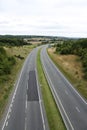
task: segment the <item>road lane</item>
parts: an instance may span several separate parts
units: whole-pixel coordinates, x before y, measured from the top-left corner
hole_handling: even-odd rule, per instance
[[[36,78],[36,61],[37,53],[39,48],[35,48],[30,54],[27,58],[25,62],[20,75],[16,85],[16,88],[13,95],[6,117],[1,130],[33,130],[45,130],[44,127],[45,129],[43,122],[42,107],[40,103],[39,91],[38,90],[39,87],[37,82],[38,82]],[[31,89],[31,94],[29,91],[30,87]],[[34,94],[36,94],[36,98],[35,96]],[[36,88],[35,90],[33,89]],[[29,81],[30,79],[30,83]],[[32,99],[34,100],[31,100]]]
[[[29,72],[28,88],[27,93],[27,102],[26,117],[27,115],[26,119],[27,117],[26,121],[27,119],[26,126],[26,130],[44,130],[43,125],[42,117],[40,108],[39,99],[38,90],[37,86],[36,75],[35,70],[33,70]]]
[[[51,91],[52,90],[55,97],[57,103],[60,108],[61,113],[63,113],[62,116],[66,125],[67,129],[72,130],[87,130],[87,105],[85,100],[80,96],[79,95],[69,82],[67,80],[55,66],[52,62],[47,54],[46,49],[46,47],[44,47],[41,52],[41,58],[44,70],[48,81],[51,87]]]
[[[36,74],[34,70],[32,71],[30,71],[29,74],[28,87],[27,93],[28,97],[28,102],[31,101],[39,101],[39,99],[37,87]]]

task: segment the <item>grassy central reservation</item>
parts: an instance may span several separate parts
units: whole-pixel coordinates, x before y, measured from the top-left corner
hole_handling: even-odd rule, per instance
[[[39,80],[41,86],[41,90],[43,99],[46,112],[49,125],[50,129],[51,130],[66,130],[65,126],[61,117],[60,112],[59,112],[53,97],[51,91],[49,87],[43,71],[42,65],[40,59],[40,50],[39,50],[37,58],[37,68],[38,72]]]
[[[6,74],[0,75],[0,117],[2,116],[2,112],[3,113],[8,100],[9,94],[10,94],[13,87],[17,78],[18,74],[19,73],[21,69],[25,59],[27,56],[31,51],[34,47],[33,45],[29,46],[27,45],[23,45],[25,46],[18,46],[20,47],[15,46],[11,47],[13,46],[8,47],[10,46],[3,46],[3,47],[6,52],[6,56],[15,58],[16,63],[14,64],[16,65],[11,66],[9,64],[8,68],[10,66],[11,70],[12,71],[8,74]],[[4,59],[3,59],[4,61],[6,60]]]

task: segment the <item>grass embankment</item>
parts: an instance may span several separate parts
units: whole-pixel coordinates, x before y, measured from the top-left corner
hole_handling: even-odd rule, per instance
[[[24,61],[26,57],[33,48],[33,46],[22,46],[18,47],[4,47],[5,51],[6,49],[6,53],[9,57],[13,56],[15,58],[16,62],[16,63],[13,67],[12,65],[11,73],[9,74],[0,75],[0,117],[1,117],[4,110],[7,102],[8,100],[9,95],[14,85],[15,81],[17,78],[18,73],[19,73]]]
[[[83,75],[84,77],[83,69],[79,56],[73,55],[60,55],[56,53],[55,52],[55,48],[50,48],[49,50],[48,48],[48,53],[51,58],[60,70],[67,78],[74,86],[81,94],[82,95],[87,99],[87,82],[85,79],[84,81]]]
[[[40,50],[39,50],[37,58],[37,68],[38,72],[39,82],[41,86],[41,90],[44,103],[44,104],[46,111],[48,121],[50,129],[51,130],[65,130],[66,129],[60,114],[60,112],[59,112],[53,97],[51,91],[49,87],[43,71],[43,70],[40,59]]]

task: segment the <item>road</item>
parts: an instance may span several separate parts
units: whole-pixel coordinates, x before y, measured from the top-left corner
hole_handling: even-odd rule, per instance
[[[42,101],[40,94],[39,86],[37,78],[36,61],[37,54],[38,50],[38,48],[35,48],[29,55],[26,60],[23,67],[18,80],[15,86],[17,86],[16,87],[13,94],[8,110],[6,115],[2,126],[2,130],[45,130],[46,126],[45,125],[45,118],[43,110]]]
[[[87,130],[87,103],[74,88],[69,82],[63,75],[59,70],[54,64],[49,57],[46,51],[46,47],[44,47],[41,52],[41,59],[45,73],[47,79],[52,92],[55,99],[57,105],[58,105],[60,112],[62,116],[67,129],[68,130]]]

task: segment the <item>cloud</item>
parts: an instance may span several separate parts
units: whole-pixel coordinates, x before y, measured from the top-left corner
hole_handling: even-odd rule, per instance
[[[40,33],[45,35],[62,35],[71,36],[71,35],[75,37],[76,36],[87,36],[86,30],[87,28],[87,19],[86,15],[87,9],[87,0],[0,0],[0,34],[12,33],[13,34],[35,34],[40,35]]]

